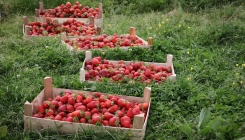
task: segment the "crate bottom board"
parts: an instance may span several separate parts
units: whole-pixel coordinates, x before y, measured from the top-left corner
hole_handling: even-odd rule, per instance
[[[98,126],[90,124],[80,123],[76,123],[61,121],[52,120],[48,119],[38,118],[28,116],[24,116],[24,123],[25,127],[24,127],[26,131],[33,129],[41,130],[50,128],[58,131],[64,134],[74,134],[78,132],[81,133],[85,130],[92,130],[101,132],[105,131],[126,132],[132,132],[132,135],[138,136],[142,136],[144,129],[135,129],[123,128],[104,126]]]

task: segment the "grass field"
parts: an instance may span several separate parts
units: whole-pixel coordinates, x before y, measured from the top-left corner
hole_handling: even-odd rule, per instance
[[[172,54],[177,80],[175,83],[167,82],[161,85],[150,85],[152,88],[152,104],[146,132],[145,139],[171,140],[190,139],[208,139],[241,140],[245,139],[245,23],[245,9],[243,4],[227,4],[217,7],[212,7],[194,12],[187,12],[180,7],[174,11],[169,13],[165,12],[150,12],[130,15],[107,13],[104,19],[103,33],[110,34],[123,34],[128,33],[131,26],[136,27],[136,31],[137,35],[146,40],[150,36],[154,38],[152,50],[148,50],[134,47],[131,51],[111,50],[103,54],[97,50],[93,52],[93,56],[100,55],[104,58],[115,60],[136,60],[152,62],[166,62],[166,54]],[[12,14],[0,21],[0,139],[8,140],[31,139],[85,139],[89,140],[94,139],[116,139],[121,140],[130,137],[126,134],[119,134],[110,132],[102,133],[88,131],[81,134],[69,135],[62,135],[52,130],[24,132],[23,113],[23,106],[26,101],[32,101],[37,94],[43,89],[43,77],[48,76],[53,77],[53,87],[97,91],[108,93],[116,93],[124,95],[138,96],[142,96],[142,90],[146,85],[139,83],[126,85],[114,84],[110,84],[106,82],[93,84],[79,82],[79,70],[85,57],[84,53],[79,53],[69,52],[59,41],[54,39],[48,40],[39,40],[35,42],[23,40],[22,25],[22,17],[26,15],[33,20],[34,13],[27,11],[17,14]]]

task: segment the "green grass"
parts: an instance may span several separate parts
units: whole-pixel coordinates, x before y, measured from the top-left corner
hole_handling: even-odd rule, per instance
[[[104,54],[98,51],[94,51],[93,55],[100,55],[104,58],[116,60],[137,60],[153,62],[166,62],[166,54],[173,54],[173,59],[175,71],[177,75],[177,80],[175,83],[167,82],[161,85],[152,85],[152,104],[146,132],[145,139],[179,139],[222,139],[222,135],[227,139],[232,139],[245,137],[245,112],[244,108],[245,102],[245,30],[244,17],[245,11],[244,7],[236,4],[221,5],[219,8],[210,8],[191,13],[186,12],[179,7],[178,14],[169,15],[164,12],[152,12],[128,15],[107,14],[104,20],[103,33],[110,34],[116,33],[121,34],[129,33],[130,26],[136,27],[136,34],[146,40],[151,36],[154,40],[152,50],[136,48],[129,51],[113,50],[109,51]],[[120,134],[111,132],[99,133],[92,131],[87,131],[82,134],[68,135],[63,135],[51,130],[42,131],[24,132],[23,111],[23,106],[26,101],[32,101],[43,88],[43,78],[46,76],[53,76],[53,87],[98,91],[108,93],[115,93],[134,96],[141,96],[145,85],[139,83],[127,85],[110,84],[106,82],[93,84],[79,82],[79,70],[82,65],[84,57],[84,53],[78,53],[70,52],[57,40],[41,40],[34,42],[26,41],[22,40],[22,18],[25,14],[14,14],[0,22],[0,126],[7,126],[7,134],[3,139],[82,139],[127,139],[129,134]],[[196,119],[203,108],[208,108],[211,112],[211,120],[221,116],[226,122],[209,132],[205,135],[199,134]],[[193,131],[192,136],[180,129],[181,125],[178,120],[182,122],[186,120]],[[27,15],[32,19],[33,13],[27,11],[25,15]]]

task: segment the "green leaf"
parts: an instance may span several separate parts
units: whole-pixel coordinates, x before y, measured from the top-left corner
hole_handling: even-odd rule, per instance
[[[198,135],[200,136],[204,136],[211,132],[212,130],[213,129],[209,126],[207,126],[202,129],[198,131]]]
[[[234,139],[237,140],[245,140],[245,137],[241,137],[243,138]]]
[[[216,136],[221,140],[226,140],[225,136],[221,133],[215,133]]]
[[[7,126],[5,125],[3,126],[1,126],[0,129],[0,138],[2,138],[6,136],[7,134]]]
[[[223,121],[224,123],[224,119],[220,117],[216,117],[216,118],[210,121],[208,121],[210,122],[206,125],[212,128],[214,130],[220,129],[219,128],[221,125]]]
[[[200,129],[209,121],[211,112],[207,109],[205,108],[204,107],[201,111],[201,112],[198,119],[198,129]]]
[[[178,120],[176,120],[177,126],[178,128],[190,138],[192,137],[194,132],[193,131],[188,122],[184,119],[184,124],[182,123]]]

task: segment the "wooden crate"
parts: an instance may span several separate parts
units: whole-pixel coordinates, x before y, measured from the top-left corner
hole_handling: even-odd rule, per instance
[[[67,89],[56,88],[52,87],[52,78],[50,77],[45,77],[44,80],[44,88],[31,103],[27,101],[25,102],[24,107],[24,127],[25,131],[33,130],[40,130],[44,129],[51,128],[65,134],[74,134],[78,132],[81,133],[85,130],[90,130],[92,129],[96,131],[109,131],[126,132],[130,132],[132,135],[131,139],[136,140],[142,140],[144,137],[148,120],[150,107],[151,99],[150,100],[151,88],[146,86],[143,92],[143,97],[125,96],[121,96],[119,95],[120,98],[123,98],[131,102],[135,102],[136,101],[140,103],[145,103],[145,102],[149,103],[149,106],[145,121],[144,120],[144,114],[135,115],[133,123],[133,128],[125,128],[106,126],[98,126],[90,124],[82,123],[68,122],[48,119],[32,117],[36,112],[37,114],[38,106],[42,104],[42,102],[48,99],[49,98],[54,98],[54,97]],[[85,94],[89,95],[93,94],[93,92],[83,91],[81,91]],[[79,91],[77,90],[71,90],[71,91],[76,93]],[[107,95],[106,93],[103,94]]]
[[[103,12],[102,3],[99,3],[98,9],[99,8],[98,18],[95,18],[95,25],[98,26],[102,27],[103,25],[103,15],[104,17]],[[35,17],[36,21],[38,21],[43,22],[45,19],[45,17],[40,17],[40,14],[39,14],[41,10],[47,10],[49,9],[44,9],[44,6],[43,2],[39,2],[39,9],[35,9]],[[89,18],[74,18],[78,21],[87,23],[89,22]],[[52,18],[53,20],[56,19],[61,23],[67,20],[68,19],[70,18]]]
[[[148,41],[146,41],[138,36],[137,37],[135,27],[130,27],[130,33],[128,34],[122,34],[125,35],[134,35],[143,42],[143,46],[127,46],[121,47],[118,49],[126,50],[130,49],[132,47],[149,48],[151,48],[153,43],[153,40],[151,36],[150,38],[149,36]],[[85,50],[76,49],[77,43],[77,41],[75,41],[79,38],[77,37],[69,37],[65,34],[61,34],[61,39],[63,44],[70,50],[74,50],[80,52],[87,51]],[[74,42],[74,46],[72,46],[67,43],[65,43],[65,40],[69,40]],[[105,51],[105,49],[101,48],[97,48],[99,49],[88,49],[91,50],[98,50],[103,51],[101,50]],[[97,34],[101,34],[101,28],[100,28],[98,29],[97,30]],[[96,36],[90,36],[93,37],[98,37]],[[111,49],[116,49],[114,48],[108,48]]]
[[[59,34],[55,36],[33,36],[29,34],[31,30],[31,26],[28,26],[28,18],[29,17],[25,16],[23,18],[23,39],[27,39],[29,40],[37,38],[39,39],[43,38],[41,39],[50,38],[57,38],[58,36],[59,40],[61,40],[60,36],[62,35]],[[101,27],[97,27],[95,24],[96,34],[99,35],[101,31]],[[90,17],[89,20],[89,25],[94,25],[94,17]],[[70,38],[76,38],[76,36],[67,36]],[[60,34],[65,34],[65,35],[68,33],[64,32]]]
[[[167,62],[165,63],[161,63],[147,62],[143,62],[147,65],[153,64],[154,65],[158,66],[162,66],[166,67],[171,66],[172,70],[172,75],[170,76],[168,76],[168,80],[175,81],[176,81],[176,77],[177,75],[175,73],[173,64],[172,59],[173,61],[173,55],[169,54],[167,56]],[[92,60],[92,52],[90,51],[86,51],[85,54],[85,58],[81,69],[80,70],[80,82],[85,82],[83,81],[92,82],[96,82],[94,81],[89,81],[85,79],[85,71],[86,73],[85,66],[85,62],[88,60]],[[134,61],[124,61],[126,65],[127,65],[133,62]],[[118,61],[108,60],[108,62],[111,62],[115,64],[116,63],[118,63]]]

